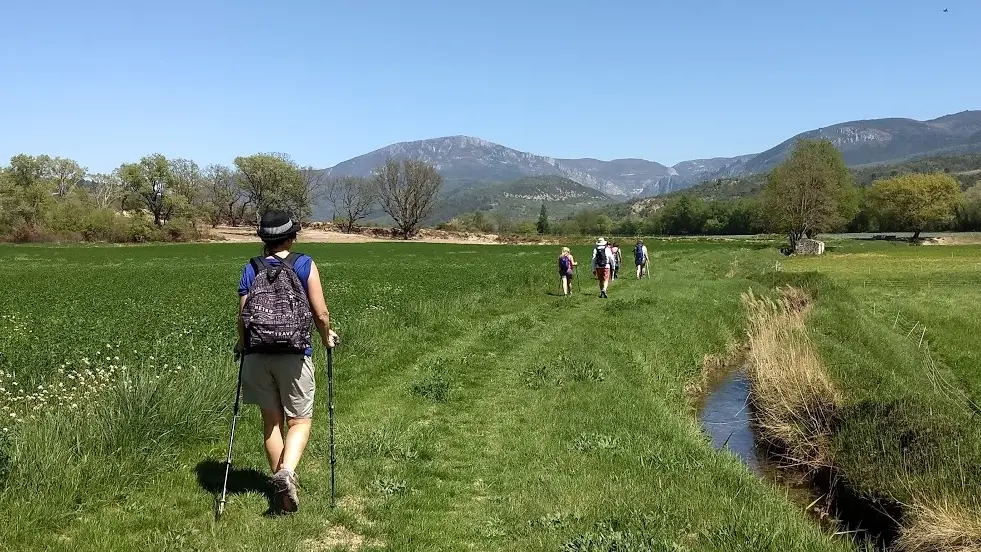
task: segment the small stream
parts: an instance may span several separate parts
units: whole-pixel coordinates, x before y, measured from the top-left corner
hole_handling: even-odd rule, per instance
[[[751,426],[751,417],[749,399],[751,384],[749,377],[741,370],[733,370],[706,399],[699,414],[702,426],[711,438],[713,447],[718,450],[725,448],[732,452],[757,475],[763,475],[762,467],[766,456],[758,449],[754,432]]]
[[[725,448],[733,453],[755,474],[788,495],[794,502],[808,508],[808,514],[827,531],[846,531],[858,542],[868,542],[877,550],[887,550],[896,537],[900,512],[894,505],[871,501],[860,496],[837,474],[830,470],[817,473],[803,473],[781,468],[777,460],[757,441],[750,402],[751,380],[743,369],[733,369],[705,398],[697,414],[702,427],[710,437],[713,447],[718,450]],[[835,497],[832,501],[827,500],[828,496]]]

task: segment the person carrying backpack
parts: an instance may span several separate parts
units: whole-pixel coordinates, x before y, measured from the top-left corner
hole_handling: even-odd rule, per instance
[[[563,295],[570,295],[572,292],[572,284],[574,272],[574,268],[577,264],[572,255],[569,247],[563,247],[558,262],[558,266]]]
[[[263,215],[257,233],[264,244],[263,254],[253,258],[244,266],[239,284],[240,310],[236,355],[242,355],[242,396],[244,404],[257,404],[261,410],[265,451],[273,477],[273,485],[278,507],[289,514],[298,509],[296,468],[310,436],[315,394],[315,370],[312,360],[311,323],[317,327],[323,346],[333,348],[340,338],[330,328],[330,319],[317,266],[309,256],[291,251],[301,224],[282,211],[270,211]]]
[[[647,275],[649,258],[648,251],[642,240],[638,240],[635,246],[634,251],[637,279],[640,279],[642,276]]]
[[[597,242],[592,254],[592,267],[599,283],[601,298],[607,298],[607,291],[610,279],[612,260],[611,255],[608,251],[606,239],[600,238]]]

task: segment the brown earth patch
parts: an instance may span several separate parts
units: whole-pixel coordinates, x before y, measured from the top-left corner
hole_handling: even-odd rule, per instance
[[[519,244],[542,245],[557,243],[553,240],[529,236],[503,236],[495,234],[487,234],[463,232],[454,232],[430,229],[423,229],[415,236],[409,240],[404,240],[394,235],[390,229],[382,228],[360,228],[354,233],[341,232],[336,226],[330,223],[311,223],[298,233],[298,241],[308,243],[360,243],[383,242],[409,242],[488,245],[497,244]],[[214,237],[213,241],[239,243],[259,243],[254,227],[236,227],[220,226],[210,231]]]

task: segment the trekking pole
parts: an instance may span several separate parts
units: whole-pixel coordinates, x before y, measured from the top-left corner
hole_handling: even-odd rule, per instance
[[[326,352],[327,360],[328,392],[329,428],[330,470],[331,468],[330,479],[331,492],[330,501],[330,507],[334,508],[336,504],[335,479],[335,466],[336,462],[335,451],[335,430],[334,411],[333,388],[333,371],[332,348],[327,348]]]
[[[229,442],[225,464],[225,471],[223,485],[220,499],[217,508],[216,519],[220,518],[223,512],[226,503],[227,485],[230,472],[233,443],[236,425],[239,415],[243,368],[244,364],[244,353],[239,353],[239,359],[240,361],[236,389],[236,397],[233,412]]]

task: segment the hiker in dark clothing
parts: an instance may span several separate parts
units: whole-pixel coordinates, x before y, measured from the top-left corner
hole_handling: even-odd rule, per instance
[[[315,381],[310,325],[315,324],[324,347],[333,348],[339,338],[330,328],[330,320],[317,266],[309,256],[291,252],[301,225],[282,211],[270,211],[262,217],[258,234],[264,244],[263,254],[252,259],[244,266],[239,286],[240,308],[236,353],[244,355],[242,370],[242,393],[244,404],[258,404],[261,410],[265,450],[271,471],[278,505],[284,512],[295,512],[298,507],[296,468],[309,438],[314,405]]]

